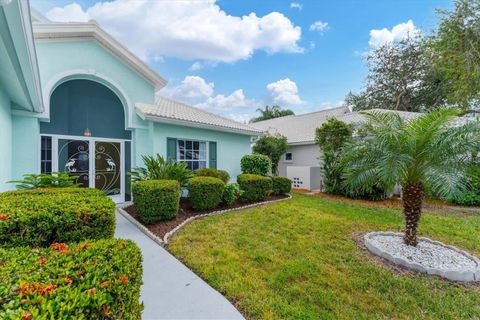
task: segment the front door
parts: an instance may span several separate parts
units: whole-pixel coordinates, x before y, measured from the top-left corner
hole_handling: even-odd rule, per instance
[[[75,181],[80,187],[98,188],[113,199],[117,203],[124,201],[125,186],[124,185],[124,141],[118,140],[110,140],[82,137],[56,137],[54,136],[52,140],[54,154],[53,171],[67,172],[69,175],[77,177]]]

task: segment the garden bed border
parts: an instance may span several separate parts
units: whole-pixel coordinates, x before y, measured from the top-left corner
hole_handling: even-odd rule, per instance
[[[259,202],[245,205],[240,207],[228,209],[220,210],[198,215],[193,216],[187,219],[171,230],[164,235],[163,239],[162,239],[153,233],[146,227],[141,223],[134,218],[127,212],[123,209],[132,205],[132,202],[127,202],[117,206],[117,211],[130,222],[134,225],[147,236],[158,244],[163,247],[168,244],[171,237],[188,223],[194,220],[202,218],[209,216],[217,215],[250,208],[257,207],[263,205],[292,199],[292,197],[289,193],[286,198],[279,199]]]
[[[431,275],[437,275],[452,281],[472,282],[476,281],[480,281],[480,261],[477,257],[455,247],[456,246],[447,245],[441,242],[422,237],[418,237],[418,239],[427,242],[452,250],[466,257],[476,263],[477,267],[475,268],[466,268],[458,270],[447,270],[427,267],[415,262],[411,262],[403,258],[395,257],[389,253],[377,247],[371,242],[370,238],[378,235],[389,236],[398,236],[403,237],[403,233],[393,232],[371,232],[364,235],[364,241],[365,245],[370,252],[375,255],[385,259],[397,265],[405,267],[423,273]]]

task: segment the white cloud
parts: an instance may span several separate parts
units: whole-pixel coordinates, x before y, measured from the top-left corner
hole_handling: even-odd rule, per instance
[[[246,98],[244,93],[242,89],[237,89],[231,94],[226,96],[222,94],[218,94],[215,96],[209,97],[205,102],[194,105],[199,108],[204,109],[222,111],[235,109],[239,108],[252,107],[256,105],[256,101],[252,100]]]
[[[390,31],[386,28],[380,29],[372,29],[370,32],[370,36],[369,45],[372,47],[376,47],[392,42],[396,41],[400,41],[408,36],[414,36],[420,34],[420,30],[415,26],[412,20],[409,20],[406,22],[395,25]]]
[[[301,11],[303,8],[303,4],[297,2],[293,2],[291,3],[290,4],[290,8],[295,9],[297,9]]]
[[[250,119],[251,119],[256,116],[255,115],[254,113],[243,113],[239,114],[229,113],[230,114],[226,114],[225,116],[235,121],[242,123],[248,123]]]
[[[204,65],[201,63],[197,61],[195,62],[191,65],[189,69],[193,71],[197,71],[198,70],[203,69]]]
[[[269,92],[271,97],[272,103],[277,104],[283,107],[298,105],[305,103],[298,94],[298,88],[295,82],[289,79],[290,78],[287,78],[271,83],[267,85],[267,89]]]
[[[318,31],[321,33],[329,29],[329,25],[327,22],[323,22],[319,20],[320,21],[315,21],[314,23],[310,25],[309,30],[312,31]]]
[[[204,99],[212,96],[214,89],[214,83],[212,82],[207,83],[202,77],[196,76],[186,76],[178,86],[171,88],[166,88],[162,93],[174,99],[187,103],[196,99]]]
[[[135,1],[115,0],[108,2],[99,2],[84,10],[76,3],[54,8],[47,12],[46,16],[50,19],[56,21],[85,21],[94,19],[111,34],[143,59],[147,59],[157,55],[192,60],[203,60],[217,62],[233,62],[238,60],[247,59],[257,50],[261,50],[271,54],[279,52],[300,53],[305,50],[297,44],[301,37],[301,28],[293,24],[286,16],[278,12],[272,12],[260,17],[253,12],[245,16],[239,16],[229,15],[216,4],[215,0],[207,1],[151,1],[141,0]]]

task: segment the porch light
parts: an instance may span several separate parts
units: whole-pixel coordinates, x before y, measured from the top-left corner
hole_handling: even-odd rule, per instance
[[[84,136],[90,137],[91,135],[92,137],[92,133],[89,128],[86,128],[84,132]]]

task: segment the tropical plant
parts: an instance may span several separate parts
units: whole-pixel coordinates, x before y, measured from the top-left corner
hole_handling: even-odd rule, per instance
[[[49,188],[65,188],[78,187],[75,181],[79,176],[71,176],[67,173],[63,172],[53,172],[50,174],[27,174],[23,175],[24,180],[18,180],[8,181],[8,183],[15,183],[17,189],[26,189]]]
[[[250,120],[250,123],[262,121],[271,119],[295,114],[292,110],[288,109],[282,109],[279,105],[275,105],[271,107],[267,105],[264,109],[258,108],[257,111],[261,114],[259,117],[255,117]]]
[[[345,189],[342,183],[343,179],[343,168],[340,160],[342,150],[347,142],[351,141],[353,131],[351,126],[335,118],[330,118],[327,122],[323,123],[322,126],[316,129],[315,142],[320,147],[320,151],[322,154],[322,166],[321,168],[325,190],[327,193],[339,195],[346,195]]]
[[[278,164],[280,160],[282,155],[287,151],[288,147],[287,138],[281,135],[265,135],[256,140],[254,145],[252,149],[254,153],[266,155],[270,158],[272,165],[272,174],[278,175]]]
[[[472,122],[461,125],[455,125],[455,120],[460,111],[453,109],[439,109],[409,121],[403,119],[395,112],[376,112],[364,113],[367,121],[363,128],[364,137],[361,142],[346,146],[344,158],[346,166],[344,173],[345,186],[354,190],[368,189],[380,182],[389,189],[393,188],[396,184],[402,186],[403,213],[405,217],[405,230],[404,241],[407,245],[416,246],[417,242],[417,230],[422,211],[422,206],[427,188],[431,192],[443,198],[453,197],[466,188],[465,180],[472,153],[480,143],[480,123]]]
[[[157,154],[156,156],[147,156],[143,155],[142,157],[145,167],[134,168],[130,174],[132,182],[147,180],[177,180],[184,187],[187,183],[187,182],[193,175],[192,171],[188,169],[188,165],[183,162],[177,162],[171,159],[165,160],[161,155]]]

